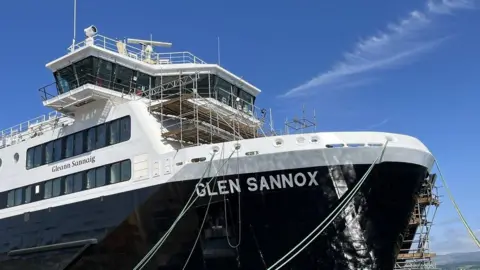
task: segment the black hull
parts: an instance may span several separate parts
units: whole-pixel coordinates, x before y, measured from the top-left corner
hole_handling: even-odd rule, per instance
[[[132,269],[164,234],[178,215],[198,181],[193,180],[165,184],[40,211],[0,220],[0,270],[88,269]],[[245,270],[266,269],[286,253],[314,229],[329,214],[339,201],[333,185],[332,178],[338,179],[342,174],[350,190],[366,171],[370,165],[344,165],[293,170],[240,175],[241,192],[212,196],[207,218],[199,240],[186,268],[208,270],[240,269]],[[393,269],[398,237],[405,229],[414,204],[414,195],[427,173],[427,168],[418,165],[403,163],[383,163],[376,166],[355,199],[355,208],[364,238],[364,245],[373,256],[357,251],[348,234],[345,219],[338,219],[314,242],[287,265],[284,269]],[[198,235],[210,197],[204,195],[181,220],[145,269],[182,269]],[[262,174],[268,179],[268,175],[286,174],[302,172],[307,176],[304,187],[249,191],[248,178],[255,177],[259,184]],[[60,247],[56,249],[25,252],[26,248],[38,247],[42,249],[52,244],[69,243],[73,241],[86,241],[76,246]],[[317,171],[316,179],[318,185],[311,183],[307,173]],[[225,229],[225,204],[227,209],[228,235]],[[236,185],[226,187],[225,191],[236,191]],[[97,239],[97,244],[85,244],[92,239]],[[225,178],[235,181],[237,175]],[[238,238],[240,242],[236,248],[229,247],[237,245]],[[238,214],[240,208],[241,223]],[[199,189],[200,195],[205,190]]]

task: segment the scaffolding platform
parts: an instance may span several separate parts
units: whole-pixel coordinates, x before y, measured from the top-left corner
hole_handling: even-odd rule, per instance
[[[414,208],[411,214],[406,231],[401,235],[398,244],[397,254],[394,269],[412,270],[415,269],[437,269],[433,259],[437,254],[430,252],[429,241],[430,232],[437,209],[440,203],[435,184],[436,175],[431,173],[424,181],[419,191],[414,198],[415,202]]]

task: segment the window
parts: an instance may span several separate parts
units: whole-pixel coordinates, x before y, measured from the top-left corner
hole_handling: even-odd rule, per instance
[[[47,199],[52,197],[52,182],[51,180],[44,183],[44,199]]]
[[[84,139],[83,132],[79,132],[75,134],[74,135],[75,139],[74,140],[74,145],[75,143],[74,150],[74,155],[79,155],[83,153],[84,151],[83,142],[84,144]]]
[[[110,183],[112,184],[116,183],[120,181],[120,163],[115,163],[110,166]]]
[[[62,139],[58,139],[54,141],[54,151],[53,160],[54,162],[59,161],[62,159],[63,154],[63,150]]]
[[[127,93],[130,91],[132,76],[133,78],[133,70],[130,69],[122,66],[116,65],[116,68],[114,72],[114,82],[113,86],[114,89],[123,93]]]
[[[26,168],[29,169],[33,168],[34,162],[34,149],[36,148],[29,148],[27,151],[26,164]]]
[[[14,190],[10,191],[9,190],[7,197],[7,207],[11,207],[14,206]]]
[[[118,143],[120,140],[120,120],[115,120],[111,122],[109,126],[109,144],[112,145]]]
[[[7,203],[6,207],[10,207],[32,202],[39,199],[38,196],[43,196],[43,199],[47,199],[77,192],[84,190],[84,180],[86,183],[86,188],[90,189],[129,180],[131,179],[131,167],[132,165],[130,160],[126,160],[90,169],[86,171],[76,173],[46,181],[41,184],[31,185],[0,193],[0,198],[7,198]],[[0,208],[5,207],[4,203]]]
[[[73,134],[66,137],[65,154],[65,158],[68,158],[73,156],[74,152],[74,136]]]
[[[87,184],[86,188],[88,189],[95,188],[95,169],[92,169],[87,172]]]
[[[32,186],[29,186],[25,188],[25,203],[30,203],[31,201],[32,190]]]
[[[121,162],[121,181],[126,181],[130,179],[131,177],[131,162],[130,160],[126,160]]]
[[[95,147],[96,149],[104,147],[106,144],[106,126],[107,125],[103,124],[96,127],[96,143]]]
[[[96,187],[104,186],[106,183],[106,168],[107,167],[103,166],[101,167],[100,167],[95,170],[96,174],[95,173]]]
[[[79,172],[79,173],[74,174],[73,179],[74,179],[73,186],[73,192],[78,192],[82,190],[83,188],[83,172]]]
[[[231,106],[231,101],[232,103],[231,96],[231,84],[221,78],[217,76],[216,79],[216,83],[214,88],[216,93],[216,98],[221,102],[227,104]]]
[[[61,191],[61,182],[62,178],[58,178],[53,180],[52,197],[56,197],[60,195]]]
[[[73,179],[73,175],[69,175],[65,177],[65,189],[64,194],[69,194],[73,192],[73,186],[74,184]]]
[[[130,139],[131,130],[130,129],[130,117],[127,117],[120,119],[120,138],[122,142]]]
[[[22,195],[23,189],[21,188],[19,188],[15,190],[14,200],[14,204],[15,206],[18,205],[22,204]]]
[[[98,58],[94,58],[94,69],[96,76],[96,85],[107,88],[111,87],[112,74],[113,70],[112,63]]]
[[[52,162],[53,162],[54,144],[54,142],[52,141],[45,144],[45,163],[48,164]]]
[[[74,71],[73,66],[74,65],[71,65],[67,67],[62,69],[55,73],[55,76],[57,84],[58,93],[61,94],[69,91],[77,87],[77,82]]]
[[[253,105],[252,107],[253,101],[253,95],[250,94],[245,91],[241,90],[240,91],[240,97],[242,104],[242,111],[246,113],[251,113],[253,110]]]
[[[94,128],[90,128],[87,132],[87,147],[86,151],[91,151],[95,149],[96,138],[95,138],[96,133],[96,129]]]
[[[81,60],[74,64],[77,77],[79,81],[79,86],[83,85],[92,81],[94,72],[93,71],[93,57],[88,57],[82,60]]]
[[[40,146],[36,146],[34,151],[34,162],[33,167],[37,167],[42,165],[43,161],[43,145],[38,145]]]
[[[121,142],[129,140],[131,136],[131,124],[130,116],[126,116],[82,131],[36,146],[27,150],[27,155],[26,168],[29,169],[37,167],[46,164],[59,161],[65,158],[73,157],[84,153],[90,151],[101,148]]]

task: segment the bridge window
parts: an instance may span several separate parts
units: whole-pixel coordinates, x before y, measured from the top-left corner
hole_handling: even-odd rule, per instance
[[[253,95],[250,94],[243,90],[240,90],[239,93],[239,97],[242,103],[242,111],[246,113],[249,113],[253,112],[253,105],[252,107],[253,101]]]
[[[112,63],[108,61],[102,59],[96,58],[94,58],[94,66],[96,78],[96,80],[95,84],[102,87],[109,88],[112,86],[111,81],[112,81],[111,77],[112,77],[113,70]]]
[[[92,82],[93,76],[93,57],[88,57],[74,64],[76,73],[79,81],[79,85],[84,85],[84,84]]]
[[[116,65],[116,67],[114,73],[114,82],[113,87],[114,89],[123,93],[129,93],[130,91],[131,86],[131,82],[133,75],[133,70],[130,69],[122,66]]]
[[[150,76],[144,73],[140,72],[137,72],[136,71],[137,75],[133,77],[134,82],[136,85],[137,90],[143,91],[149,89],[150,87]],[[136,82],[135,80],[136,78]]]
[[[56,83],[57,81],[57,86],[59,94],[62,94],[76,88],[78,86],[74,70],[73,65],[71,65],[60,70],[55,73]]]

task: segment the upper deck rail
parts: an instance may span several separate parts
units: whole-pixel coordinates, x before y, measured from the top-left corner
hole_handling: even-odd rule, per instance
[[[158,53],[154,52],[148,53],[139,46],[136,46],[129,44],[122,40],[116,40],[97,34],[90,39],[92,40],[87,39],[74,45],[74,51],[89,46],[94,46],[126,56],[134,59],[156,65],[175,64],[207,64],[206,62],[189,52],[180,52]],[[72,45],[67,49],[72,52]]]
[[[17,143],[25,140],[29,138],[32,134],[36,132],[41,132],[49,129],[42,126],[45,124],[47,124],[66,117],[66,116],[61,113],[57,111],[53,111],[49,113],[35,118],[25,122],[21,123],[9,128],[0,131],[0,149]],[[38,130],[35,128],[38,127]]]

